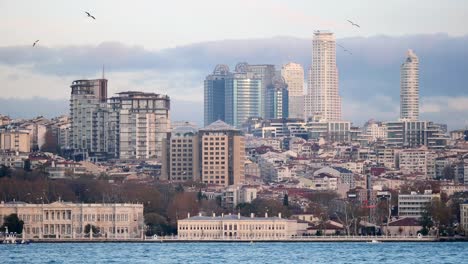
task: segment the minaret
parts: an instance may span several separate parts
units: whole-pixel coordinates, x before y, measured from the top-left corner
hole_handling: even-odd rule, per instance
[[[417,121],[419,118],[419,60],[415,53],[410,49],[407,52],[407,56],[404,62],[401,66],[401,80],[400,103],[400,118],[406,120],[413,121]]]

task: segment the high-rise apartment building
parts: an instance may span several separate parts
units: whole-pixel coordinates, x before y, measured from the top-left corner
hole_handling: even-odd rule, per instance
[[[339,94],[338,83],[338,72],[336,64],[336,43],[333,33],[326,31],[318,31],[314,33],[313,41],[312,64],[309,74],[309,83],[308,92],[306,100],[306,118],[318,116],[328,121],[334,121],[341,120],[341,98]]]
[[[288,109],[289,111],[288,102],[289,98],[288,93],[288,87],[283,77],[281,76],[276,76],[274,79],[272,84],[267,88],[265,100],[266,108],[265,118],[268,119],[284,118],[288,118]]]
[[[226,186],[233,185],[237,185],[244,182],[245,175],[244,171],[245,155],[245,140],[240,130],[230,126],[222,121],[219,120],[199,130],[200,141],[201,163],[201,175],[203,183],[212,184],[216,184]]]
[[[240,63],[236,65],[235,72],[226,79],[225,88],[225,122],[236,127],[241,127],[243,123],[247,121],[249,117],[259,117],[262,113],[262,79],[249,73],[249,69],[251,69],[247,63]]]
[[[200,166],[199,143],[198,130],[189,124],[181,126],[176,127],[168,134],[168,138],[164,140],[162,169],[161,174],[163,178],[172,181],[200,181]]]
[[[71,88],[70,111],[71,128],[70,131],[70,140],[71,148],[74,158],[79,160],[84,159],[89,159],[94,160],[105,159],[107,152],[106,126],[108,117],[107,104],[106,105],[107,93],[107,79],[96,79],[94,80],[77,80],[72,82]]]
[[[225,86],[226,78],[230,75],[228,66],[220,64],[216,66],[212,74],[207,76],[204,82],[204,122],[205,126],[217,120],[225,120]]]
[[[109,153],[114,157],[122,159],[161,159],[162,153],[162,144],[168,133],[170,128],[170,118],[169,114],[170,106],[170,98],[166,95],[151,93],[129,91],[118,93],[116,96],[109,99],[109,108],[110,114],[108,127],[109,139]]]
[[[411,50],[408,50],[407,57],[404,62],[401,66],[401,80],[400,103],[400,118],[410,121],[417,121],[419,118],[419,60],[415,53]]]
[[[284,65],[281,70],[281,74],[286,82],[288,91],[288,100],[289,104],[288,107],[288,111],[289,117],[294,118],[304,118],[304,70],[301,65],[296,63],[291,62]]]

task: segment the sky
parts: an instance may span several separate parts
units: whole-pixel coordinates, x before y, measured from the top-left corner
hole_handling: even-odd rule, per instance
[[[325,1],[303,0],[253,0],[221,1],[207,0],[189,1],[175,0],[169,1],[121,0],[79,1],[45,0],[40,1],[0,0],[0,73],[0,112],[20,117],[26,117],[41,112],[47,115],[66,113],[71,82],[76,79],[101,77],[102,64],[106,64],[106,76],[109,80],[109,94],[124,90],[142,90],[169,94],[173,101],[173,119],[187,119],[202,123],[203,78],[219,63],[226,63],[233,69],[236,62],[245,61],[252,63],[272,63],[279,67],[290,60],[299,62],[309,68],[311,57],[311,37],[314,30],[327,29],[334,32],[339,42],[354,52],[352,56],[338,51],[338,65],[340,73],[340,92],[343,97],[344,117],[359,124],[370,118],[385,120],[398,118],[399,90],[399,67],[408,48],[414,49],[421,62],[421,106],[422,118],[448,123],[451,128],[467,126],[468,89],[462,76],[468,72],[467,54],[468,34],[468,0],[403,0],[381,1],[369,0]],[[86,17],[84,10],[96,16],[96,21]],[[362,26],[358,28],[349,25],[348,19]],[[35,48],[30,45],[37,39],[41,40]]]

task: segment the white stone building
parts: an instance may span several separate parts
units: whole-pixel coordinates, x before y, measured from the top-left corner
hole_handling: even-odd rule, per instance
[[[231,239],[242,240],[253,240],[288,239],[294,236],[299,235],[304,233],[308,225],[307,223],[300,223],[296,220],[290,220],[282,218],[281,214],[277,217],[268,217],[268,214],[263,217],[254,217],[252,213],[250,218],[239,215],[203,216],[194,216],[190,217],[190,214],[187,219],[178,220],[178,238],[184,240],[227,240]]]
[[[82,204],[63,202],[60,201],[49,204],[30,204],[19,202],[6,203],[2,202],[0,205],[0,224],[3,224],[4,217],[13,214],[17,214],[20,220],[24,221],[23,232],[23,238],[29,239],[36,238],[53,238],[57,239],[78,238],[85,238],[92,239],[93,237],[106,238],[126,239],[135,238],[142,238],[144,225],[143,212],[143,204]],[[99,228],[99,233],[91,236],[85,233],[85,228],[88,224]]]

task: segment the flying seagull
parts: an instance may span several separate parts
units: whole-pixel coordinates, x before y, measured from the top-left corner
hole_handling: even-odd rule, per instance
[[[352,54],[352,52],[348,50],[343,46],[339,44],[335,44],[338,46],[342,48],[343,50],[344,51],[350,54],[351,56]]]
[[[85,12],[87,15],[89,17],[95,20],[96,18],[88,12],[85,11]]]
[[[355,26],[359,28],[361,27],[357,24],[349,20],[346,20],[350,23],[351,23],[352,26]]]
[[[35,46],[39,41],[40,40],[36,40],[32,45],[32,47],[36,47]]]

